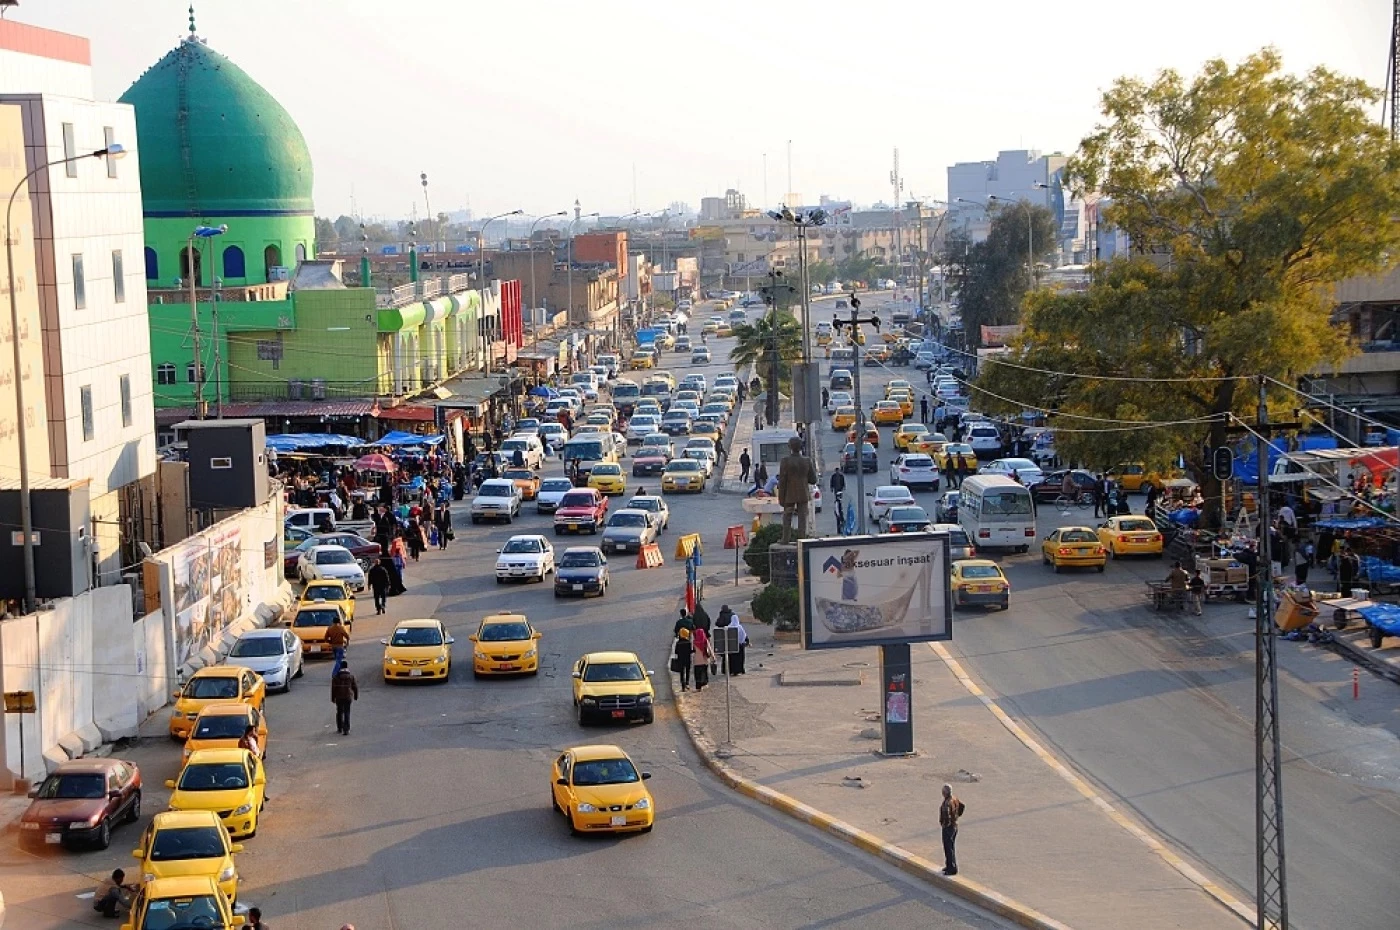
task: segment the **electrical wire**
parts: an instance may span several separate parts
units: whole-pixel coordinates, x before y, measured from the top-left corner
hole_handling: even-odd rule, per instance
[[[1110,375],[1097,375],[1051,370],[1010,362],[996,356],[981,356],[937,342],[946,351],[975,360],[979,365],[988,363],[1030,372],[1058,377],[1116,382],[1151,384],[1206,382],[1246,381],[1254,379],[1253,375],[1182,377],[1153,377]]]
[[[1271,376],[1264,376],[1265,380],[1277,386],[1285,389],[1307,400],[1311,403],[1346,415],[1366,424],[1389,431],[1394,428],[1387,424],[1364,415],[1357,411],[1337,405],[1331,402],[1324,401],[1297,388]],[[1347,442],[1353,442],[1349,437]]]

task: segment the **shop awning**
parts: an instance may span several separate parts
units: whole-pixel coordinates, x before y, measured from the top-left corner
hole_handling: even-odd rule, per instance
[[[367,445],[396,447],[425,446],[431,447],[441,444],[445,439],[444,435],[423,436],[402,431],[393,431],[371,442],[366,443]]]
[[[297,434],[276,434],[266,436],[266,447],[280,453],[302,451],[321,448],[338,447],[351,447],[364,445],[367,441],[358,437],[341,434],[315,433],[301,433]]]

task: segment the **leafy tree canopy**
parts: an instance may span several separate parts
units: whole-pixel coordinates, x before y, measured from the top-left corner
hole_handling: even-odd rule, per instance
[[[981,325],[1005,325],[1019,322],[1022,302],[1033,281],[1028,272],[1027,254],[1031,254],[1037,262],[1056,248],[1058,232],[1052,213],[1042,206],[1020,201],[996,208],[987,239],[974,244],[964,235],[950,235],[946,242],[944,262],[951,270],[952,283],[958,292],[960,312],[968,339],[976,345]]]

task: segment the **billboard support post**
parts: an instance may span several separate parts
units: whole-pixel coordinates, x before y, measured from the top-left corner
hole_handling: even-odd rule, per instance
[[[907,642],[880,646],[881,714],[882,754],[888,756],[904,756],[913,754],[912,691],[911,647]]]

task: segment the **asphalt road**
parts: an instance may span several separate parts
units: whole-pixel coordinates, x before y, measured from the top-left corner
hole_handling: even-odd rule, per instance
[[[610,594],[590,601],[555,600],[549,586],[497,586],[492,573],[496,549],[512,533],[545,530],[550,519],[528,510],[512,527],[472,527],[463,512],[456,520],[457,539],[446,554],[431,552],[406,572],[409,594],[392,600],[390,616],[378,619],[363,598],[348,657],[362,687],[349,738],[334,733],[328,663],[312,664],[290,694],[268,699],[270,800],[260,831],[239,857],[242,903],[259,905],[277,930],[323,930],[349,920],[362,930],[431,927],[537,927],[565,923],[574,928],[903,926],[961,928],[1001,926],[856,851],[728,790],[707,773],[693,752],[668,700],[671,676],[663,669],[684,572],[671,555],[679,531],[701,531],[718,559],[724,528],[741,516],[739,498],[709,493],[672,500],[671,530],[663,537],[665,568],[642,571],[614,556]],[[548,805],[549,760],[563,747],[591,742],[617,742],[649,772],[658,807],[658,828],[648,836],[573,838]],[[32,858],[7,843],[0,855],[0,884],[10,909],[9,926],[31,930],[102,925],[75,896],[115,866],[128,866],[137,828],[119,830],[109,851]],[[654,726],[578,728],[571,713],[569,667],[582,652],[611,648],[636,650],[656,669],[662,703]],[[456,636],[456,669],[447,685],[386,687],[378,678],[379,641],[399,618],[438,616]],[[484,614],[504,609],[523,611],[541,631],[542,672],[535,679],[475,681],[469,673],[467,636]],[[157,717],[140,745],[123,754],[140,763],[148,783],[146,812],[162,810],[168,794],[159,784],[176,773],[178,754]],[[730,341],[711,339],[717,362],[700,370],[717,375]],[[692,369],[679,353],[666,362],[676,372]]]
[[[1013,584],[1012,608],[1006,613],[960,612],[951,649],[1014,717],[1032,726],[1048,745],[1192,860],[1223,879],[1242,900],[1254,901],[1253,628],[1243,605],[1210,605],[1204,619],[1165,617],[1146,608],[1143,581],[1164,578],[1168,566],[1157,560],[1112,562],[1105,571],[1057,575],[1042,566],[1036,549],[1025,555],[996,554]],[[1321,650],[1280,640],[1280,716],[1285,747],[1283,788],[1292,926],[1307,928],[1395,928],[1400,899],[1394,864],[1400,828],[1400,723],[1393,684],[1364,673],[1366,702],[1351,702],[1349,665]],[[865,368],[862,372],[866,405],[883,396],[883,382],[898,376],[921,384],[922,372]],[[1039,512],[1041,535],[1062,524],[1097,525],[1090,509],[1063,514],[1043,506]],[[887,482],[891,430],[881,429],[880,471],[867,477],[867,490]],[[821,431],[830,464],[845,437]],[[934,493],[916,495],[932,514]],[[848,475],[847,501],[857,499]]]

